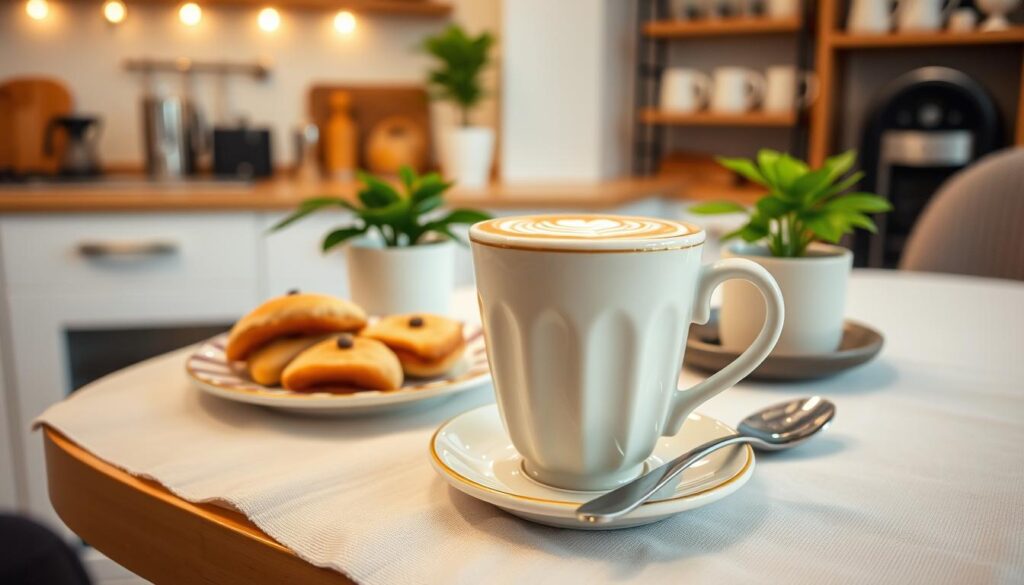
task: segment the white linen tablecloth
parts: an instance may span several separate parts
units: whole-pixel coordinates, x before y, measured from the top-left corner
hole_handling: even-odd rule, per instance
[[[701,409],[732,424],[757,408],[792,397],[820,393],[838,404],[838,417],[828,433],[791,452],[759,456],[755,475],[743,489],[718,503],[643,528],[592,533],[536,526],[448,488],[428,464],[427,441],[436,427],[455,414],[493,400],[488,387],[420,412],[359,419],[304,419],[201,395],[184,377],[185,349],[132,367],[81,390],[40,417],[86,449],[129,472],[155,479],[186,500],[227,502],[309,562],[338,569],[360,583],[752,583],[1024,583],[1024,285],[977,279],[858,271],[851,285],[848,314],[884,331],[887,343],[880,360],[829,380],[800,384],[743,384],[713,399]],[[470,313],[476,307],[468,293],[462,307]],[[699,377],[684,371],[686,382]]]

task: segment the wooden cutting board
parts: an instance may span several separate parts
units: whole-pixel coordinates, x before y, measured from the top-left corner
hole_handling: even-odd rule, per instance
[[[356,125],[359,144],[357,148],[358,168],[363,169],[368,168],[366,157],[366,144],[374,129],[381,122],[389,118],[400,117],[417,126],[426,138],[426,167],[431,168],[436,167],[430,128],[429,100],[425,87],[418,85],[317,85],[312,87],[309,93],[309,110],[311,119],[321,130],[320,157],[323,162],[323,133],[330,111],[329,107],[331,94],[336,91],[343,91],[348,93],[351,99],[351,113]]]
[[[45,151],[45,133],[52,118],[70,114],[72,109],[72,96],[63,84],[56,80],[43,78],[15,78],[0,83],[0,170],[8,170],[20,175],[31,174],[56,174],[63,149],[64,133],[56,133],[53,153],[48,155]]]

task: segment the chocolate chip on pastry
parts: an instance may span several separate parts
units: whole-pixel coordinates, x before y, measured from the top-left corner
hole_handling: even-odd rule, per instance
[[[279,338],[293,336],[306,336],[327,333],[356,332],[366,325],[366,313],[354,303],[326,295],[297,292],[269,300],[239,320],[230,331],[226,349],[227,358],[232,361],[245,359],[255,350]]]
[[[383,318],[365,328],[359,335],[379,340],[385,344],[397,355],[406,375],[417,377],[433,377],[441,375],[452,369],[459,361],[465,349],[461,323],[444,317],[428,314],[414,314],[410,315],[394,315]]]
[[[394,353],[382,343],[373,339],[343,335],[325,340],[302,352],[285,368],[281,378],[283,387],[295,391],[327,391],[344,392],[362,389],[387,391],[400,389],[403,379],[402,367]]]
[[[297,356],[305,350],[331,336],[333,334],[323,334],[319,335],[291,337],[284,337],[274,340],[251,352],[248,358],[248,369],[250,377],[257,383],[268,386],[274,386],[278,384],[282,373],[286,366]]]

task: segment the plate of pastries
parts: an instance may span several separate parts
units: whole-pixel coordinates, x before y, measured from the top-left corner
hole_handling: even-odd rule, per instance
[[[309,414],[339,414],[377,411],[473,389],[490,380],[482,330],[478,324],[465,324],[443,316],[421,313],[368,317],[360,307],[350,301],[328,295],[295,291],[269,300],[238,320],[230,331],[203,342],[185,363],[188,375],[201,390],[221,398]]]

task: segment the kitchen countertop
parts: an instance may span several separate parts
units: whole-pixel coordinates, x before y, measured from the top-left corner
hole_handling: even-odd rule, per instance
[[[357,189],[355,182],[321,182],[303,183],[283,178],[249,183],[200,179],[188,182],[164,183],[149,182],[137,177],[116,177],[94,183],[61,183],[47,182],[0,185],[0,213],[135,211],[285,210],[293,208],[306,197],[331,195],[354,200]],[[678,197],[685,188],[685,180],[677,177],[653,177],[649,178],[626,178],[588,184],[495,184],[480,190],[453,189],[447,198],[448,206],[471,206],[485,208],[609,208],[651,197]]]

